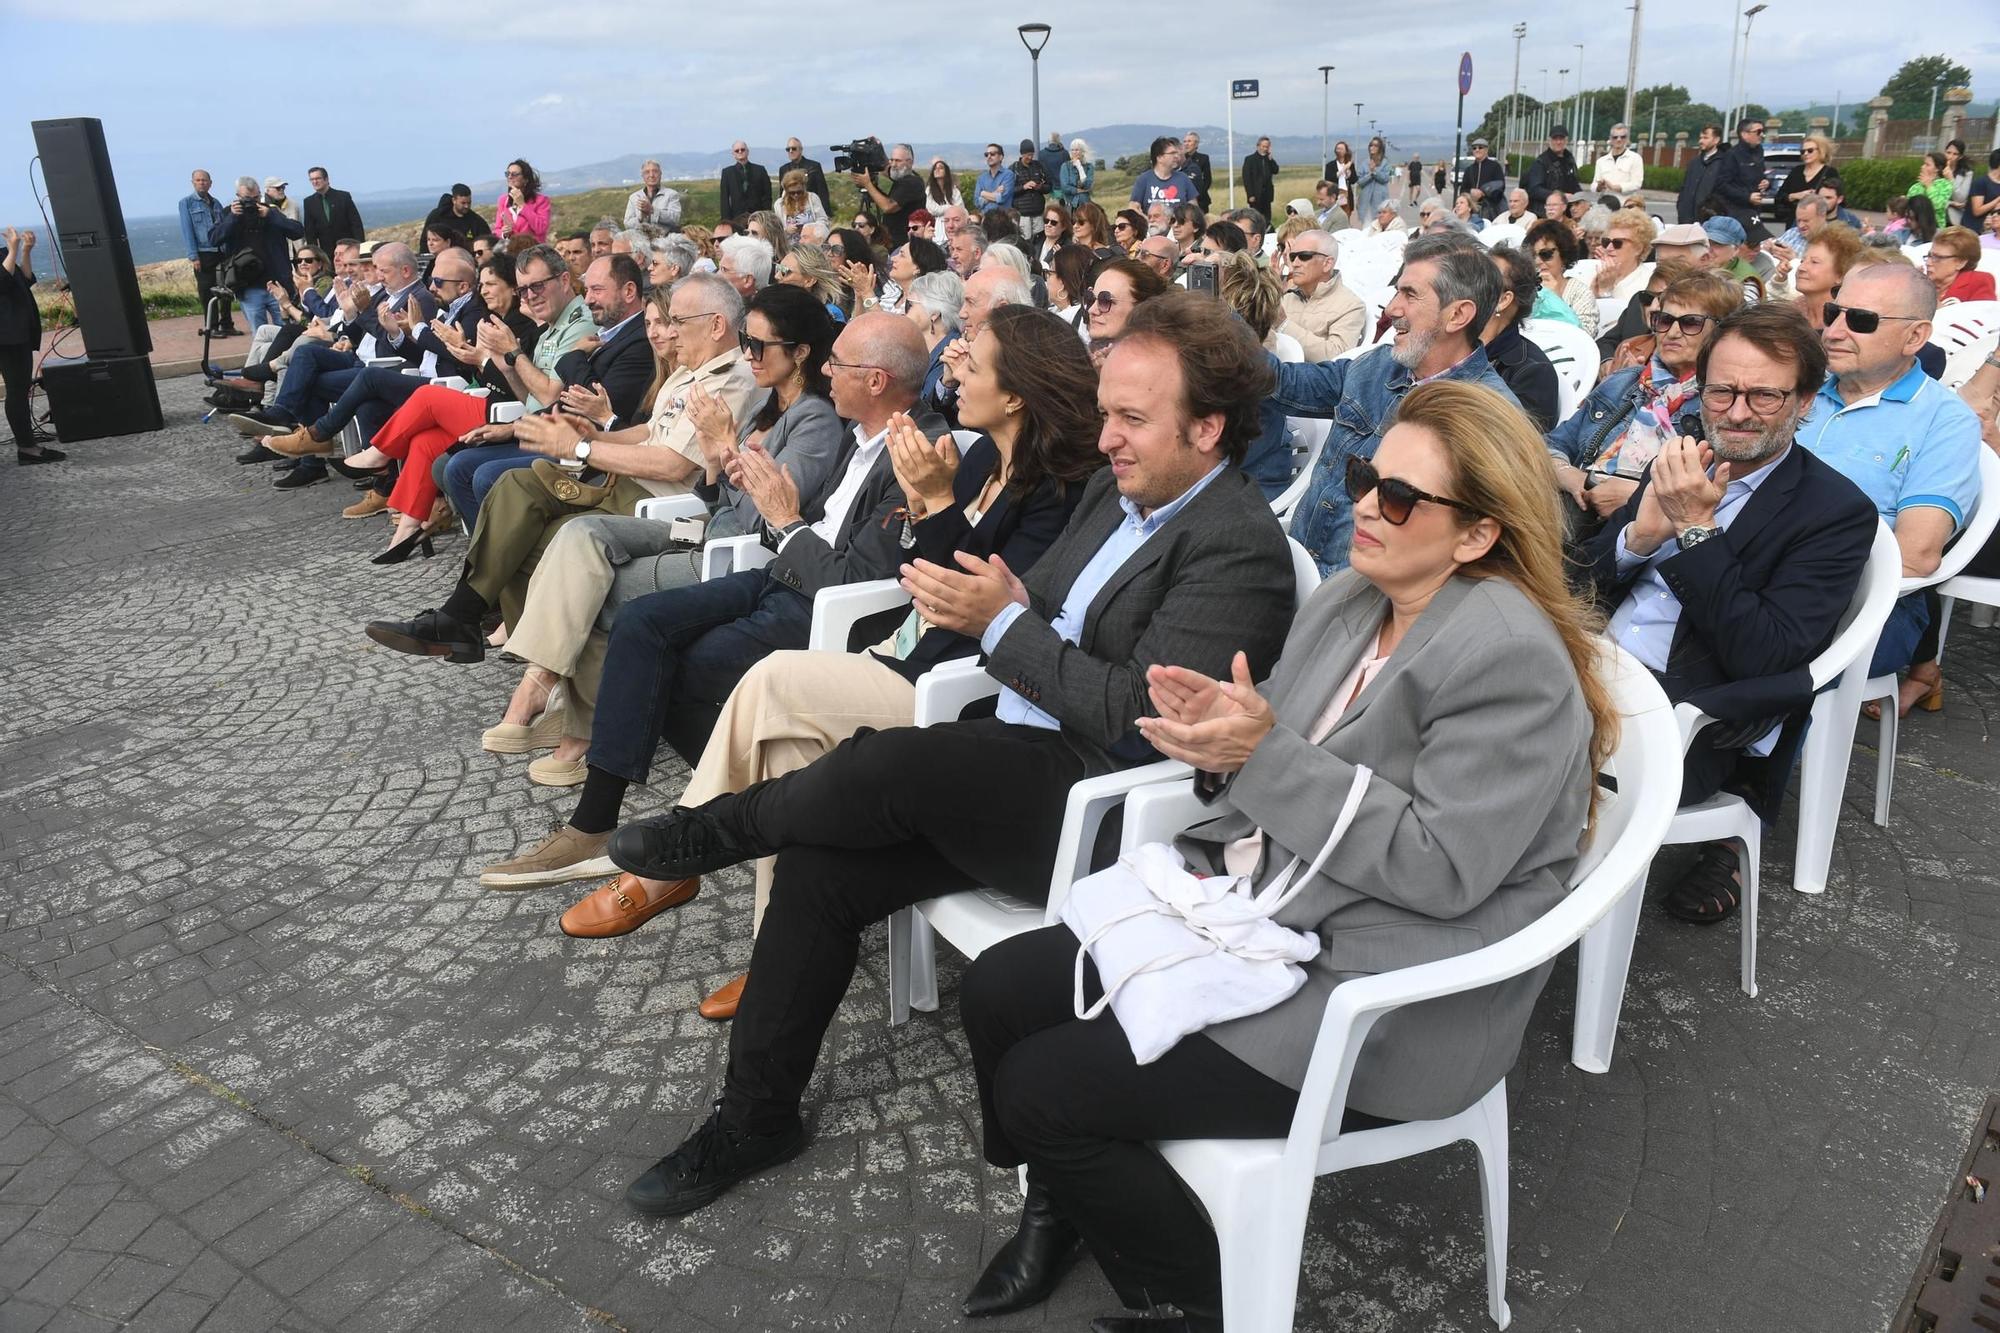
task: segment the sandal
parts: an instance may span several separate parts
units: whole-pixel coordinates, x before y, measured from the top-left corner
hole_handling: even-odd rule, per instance
[[[1680,882],[1670,890],[1663,901],[1664,909],[1679,919],[1696,924],[1711,925],[1726,919],[1737,911],[1742,888],[1735,878],[1736,856],[1730,843],[1708,843]]]

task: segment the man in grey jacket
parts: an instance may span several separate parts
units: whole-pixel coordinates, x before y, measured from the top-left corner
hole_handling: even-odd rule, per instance
[[[917,562],[903,577],[926,621],[981,639],[989,674],[1002,684],[997,717],[861,734],[806,768],[708,803],[623,827],[610,841],[613,861],[646,878],[682,879],[775,853],[774,887],[732,1033],[730,1061],[715,1114],[626,1191],[639,1212],[674,1216],[702,1208],[740,1180],[795,1156],[808,1141],[799,1106],[826,1029],[851,979],[861,936],[868,926],[921,899],[986,884],[1036,901],[1045,899],[1069,788],[1080,779],[1153,758],[1134,721],[1149,710],[1146,669],[1164,663],[1217,674],[1240,647],[1260,673],[1269,668],[1293,612],[1294,584],[1285,539],[1255,485],[1235,466],[1259,431],[1258,409],[1272,379],[1254,335],[1221,304],[1196,293],[1172,293],[1141,305],[1104,365],[1098,396],[1106,418],[1098,447],[1111,463],[1095,475],[1064,533],[1022,582],[1001,562],[962,557],[957,571]]]

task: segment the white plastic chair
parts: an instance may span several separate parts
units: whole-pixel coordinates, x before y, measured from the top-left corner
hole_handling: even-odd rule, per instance
[[[1315,1180],[1318,1175],[1410,1157],[1464,1139],[1478,1151],[1485,1223],[1489,1315],[1502,1330],[1511,1322],[1505,1292],[1509,1207],[1508,1117],[1504,1077],[1471,1107],[1451,1117],[1342,1134],[1339,1130],[1357,1057],[1374,1023],[1395,1008],[1492,985],[1530,971],[1577,943],[1644,879],[1670,819],[1682,772],[1676,725],[1666,699],[1643,665],[1607,643],[1611,688],[1624,725],[1612,762],[1620,790],[1602,801],[1595,843],[1571,877],[1572,891],[1544,916],[1506,939],[1466,955],[1345,982],[1330,995],[1289,1134],[1285,1139],[1168,1141],[1157,1147],[1206,1208],[1221,1245],[1224,1321],[1232,1333],[1274,1333],[1292,1328],[1305,1222]],[[1125,803],[1125,845],[1164,840],[1210,815],[1185,781],[1138,790]]]
[[[1977,453],[1980,476],[1980,500],[1970,519],[1946,549],[1937,569],[1926,577],[1901,579],[1901,595],[1947,583],[1958,577],[2000,524],[2000,455],[1982,446]],[[1898,677],[1893,672],[1868,679],[1861,701],[1880,701],[1877,772],[1873,819],[1878,826],[1887,825],[1891,803],[1899,722],[1896,708],[1899,692]]]
[[[1558,375],[1559,383],[1558,420],[1567,420],[1583,402],[1597,381],[1601,358],[1596,342],[1578,327],[1559,320],[1529,318],[1520,325],[1522,335],[1547,354]]]
[[[1331,418],[1288,418],[1288,432],[1297,466],[1291,481],[1280,495],[1271,501],[1272,512],[1283,521],[1287,521],[1308,488],[1331,428]]]
[[[1933,320],[1933,330],[1929,341],[1946,352],[1947,360],[1941,383],[1955,392],[1975,374],[1986,357],[2000,345],[2000,301],[1971,302],[1953,302],[1938,308]]]
[[[1190,776],[1192,770],[1177,761],[1165,760],[1080,781],[1070,789],[1046,909],[988,886],[924,900],[890,918],[889,988],[891,1025],[905,1023],[912,1008],[933,1011],[937,1006],[934,934],[941,935],[969,960],[1001,940],[1056,920],[1069,885],[1090,872],[1089,862],[1104,816],[1138,787]],[[956,720],[970,703],[998,694],[999,686],[974,659],[963,659],[935,668],[918,680],[915,720],[918,727]],[[1298,604],[1302,604],[1320,582],[1317,567],[1300,543],[1288,538]]]

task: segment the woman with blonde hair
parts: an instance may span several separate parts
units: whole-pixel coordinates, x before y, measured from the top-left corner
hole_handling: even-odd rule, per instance
[[[1218,295],[1249,327],[1264,348],[1281,359],[1301,360],[1304,354],[1296,339],[1280,331],[1285,319],[1280,282],[1269,270],[1259,267],[1247,251],[1226,253],[1214,259]],[[1275,401],[1267,397],[1260,406],[1261,434],[1250,444],[1239,468],[1260,487],[1267,499],[1276,499],[1292,481],[1292,453],[1287,415]],[[1287,252],[1290,238],[1281,226],[1279,256]],[[1309,220],[1291,218],[1285,223],[1305,222],[1291,234],[1313,229]],[[1289,344],[1290,358],[1281,354],[1282,345]]]
[[[1789,271],[1789,263],[1783,260],[1773,275],[1769,299],[1793,299],[1816,332],[1824,328],[1823,306],[1866,249],[1859,234],[1845,224],[1829,222],[1809,242],[1794,271]]]
[[[1345,461],[1356,524],[1351,566],[1326,580],[1300,609],[1271,678],[1256,685],[1241,653],[1223,681],[1170,665],[1146,672],[1155,715],[1137,724],[1155,750],[1193,766],[1213,818],[1183,833],[1174,844],[1196,875],[1239,874],[1265,890],[1295,856],[1311,861],[1357,785],[1357,812],[1332,854],[1273,919],[1319,939],[1302,987],[1262,1012],[1212,1024],[1140,1064],[1114,1009],[1080,1021],[1076,1006],[1099,1001],[1111,980],[1079,961],[1079,938],[1061,923],[996,943],[966,968],[958,994],[979,1093],[985,1161],[1027,1171],[1022,1225],[975,1284],[965,1307],[977,1315],[1025,1309],[1048,1298],[1081,1240],[1128,1308],[1173,1304],[1182,1314],[1159,1329],[1221,1330],[1222,1279],[1216,1236],[1197,1202],[1151,1144],[1164,1139],[1285,1137],[1330,994],[1343,979],[1456,956],[1508,937],[1558,904],[1595,829],[1598,773],[1616,742],[1619,718],[1601,671],[1600,618],[1566,580],[1561,520],[1538,433],[1513,403],[1485,386],[1445,380],[1417,386],[1402,400],[1373,458]],[[1477,1102],[1514,1064],[1549,967],[1400,1012],[1354,1070],[1341,1127],[1348,1131],[1451,1116]]]
[[[796,243],[805,227],[813,223],[827,223],[829,219],[818,198],[807,189],[807,174],[802,170],[788,170],[781,176],[781,192],[776,209],[788,242]]]
[[[712,272],[718,255],[713,233],[709,227],[699,224],[689,224],[682,227],[681,234],[696,246],[699,258],[708,261]]]
[[[851,313],[852,293],[842,280],[822,247],[814,245],[800,245],[794,247],[774,264],[772,278],[774,282],[800,287],[811,292],[825,307],[836,323],[844,323]]]
[[[1645,287],[1653,266],[1645,260],[1658,234],[1651,217],[1641,211],[1620,208],[1604,221],[1602,237],[1592,236],[1595,267],[1590,276],[1598,327],[1607,330],[1615,325],[1632,297]],[[1596,329],[1585,329],[1595,335]]]
[[[746,234],[764,240],[772,247],[774,264],[787,256],[793,245],[793,239],[774,210],[759,210],[749,214],[745,220]]]
[[[1801,197],[1813,194],[1830,179],[1838,181],[1838,173],[1833,170],[1833,144],[1825,135],[1814,134],[1806,137],[1801,146],[1801,162],[1786,175],[1778,189],[1773,206],[1778,218],[1778,227],[1781,232],[1796,227],[1796,206]]]

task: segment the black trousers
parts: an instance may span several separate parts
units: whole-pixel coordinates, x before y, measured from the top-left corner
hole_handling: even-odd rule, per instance
[[[195,268],[197,291],[202,301],[205,321],[211,299],[215,297],[215,289],[220,285],[219,272],[223,257],[220,251],[199,250]],[[217,329],[229,327],[233,321],[233,309],[230,296],[224,295],[217,298],[220,302],[215,323]]]
[[[862,934],[869,925],[927,897],[985,884],[1036,902],[1045,901],[1069,787],[1085,775],[1077,754],[1054,731],[985,719],[861,733],[806,767],[705,806],[730,820],[763,846],[779,849],[769,904],[756,939],[745,990],[732,1029],[722,1109],[726,1120],[756,1133],[772,1132],[795,1118],[828,1026],[852,978]]]
[[[30,449],[34,443],[33,419],[31,401],[31,385],[35,347],[25,343],[0,343],[0,380],[5,390],[5,415],[17,449]]]
[[[1111,1012],[1079,1021],[1073,1009],[1073,969],[1079,941],[1059,924],[1020,935],[988,948],[970,965],[961,984],[961,1013],[978,1079],[986,1161],[1005,1168],[1027,1163],[1033,1182],[1047,1190],[1057,1212],[1078,1228],[1121,1300],[1133,1309],[1171,1302],[1188,1309],[1221,1308],[1219,1244],[1204,1211],[1149,1141],[1182,1138],[1281,1138],[1288,1134],[1299,1094],[1246,1064],[1202,1034],[1189,1035],[1151,1064],[1136,1064],[1126,1035]],[[1348,1132],[1391,1123],[1350,1110],[1342,1122]],[[1103,993],[1093,963],[1085,962],[1086,999],[1093,1003]]]

